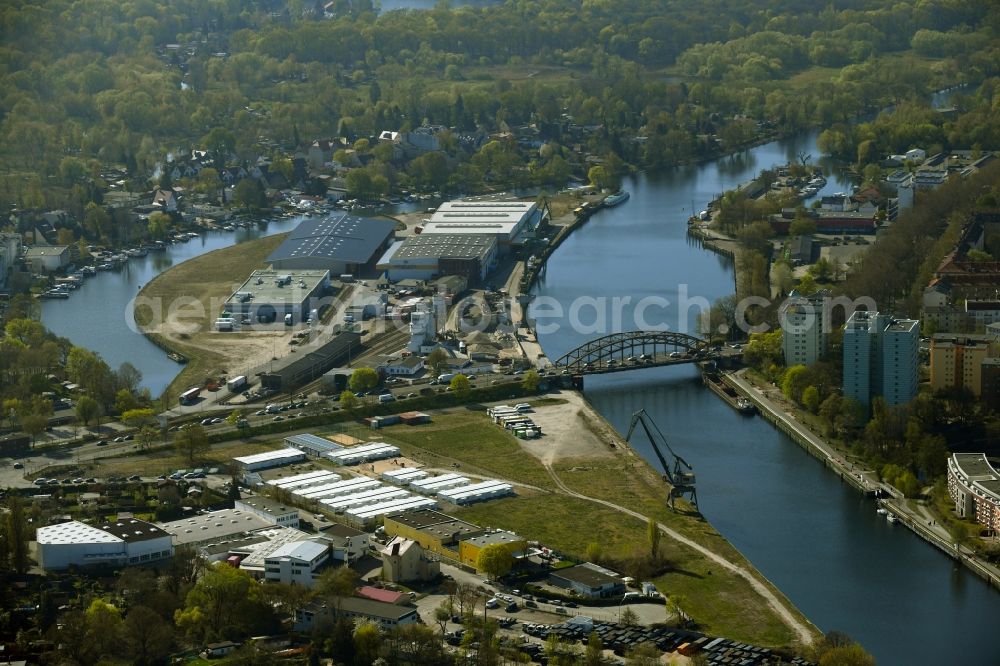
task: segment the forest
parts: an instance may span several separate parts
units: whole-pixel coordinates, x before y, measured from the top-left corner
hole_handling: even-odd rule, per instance
[[[641,167],[660,168],[710,156],[806,126],[841,124],[894,102],[924,97],[929,90],[957,83],[978,84],[996,75],[1000,56],[997,40],[998,17],[988,0],[931,0],[914,4],[875,0],[818,4],[797,0],[745,3],[732,0],[627,2],[550,0],[377,13],[371,4],[340,2],[323,7],[298,0],[249,2],[57,0],[50,2],[10,2],[0,9],[0,137],[0,203],[22,209],[65,208],[82,220],[87,203],[100,203],[110,184],[100,176],[112,166],[126,169],[128,189],[146,191],[159,164],[224,139],[227,161],[241,163],[293,153],[317,138],[343,136],[351,142],[369,139],[385,129],[404,131],[426,124],[443,126],[442,156],[395,160],[373,142],[359,146],[365,159],[360,180],[386,190],[407,186],[466,192],[526,183],[560,186],[569,175],[587,176],[584,154]],[[527,150],[491,141],[463,144],[462,137],[485,136],[530,124],[544,145]]]

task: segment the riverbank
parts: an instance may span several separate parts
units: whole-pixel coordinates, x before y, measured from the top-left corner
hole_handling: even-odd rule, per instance
[[[796,418],[794,413],[780,404],[780,391],[755,384],[745,376],[746,370],[726,375],[728,382],[756,405],[763,417],[820,460],[844,482],[867,497],[880,497],[879,504],[895,517],[898,522],[950,558],[964,565],[985,580],[995,589],[1000,590],[1000,569],[976,556],[974,551],[955,542],[945,527],[938,523],[931,512],[913,500],[907,500],[895,487],[880,480],[876,472],[849,460],[847,454],[814,433]]]
[[[189,359],[161,396],[169,405],[181,391],[192,386],[202,386],[206,380],[265,362],[275,354],[278,338],[287,336],[284,330],[247,333],[234,332],[219,334],[212,330],[211,321],[217,316],[220,305],[253,269],[264,267],[266,258],[285,238],[285,233],[236,244],[195,257],[161,272],[141,289],[136,300],[135,320],[140,332],[163,350],[179,354]],[[283,353],[288,346],[281,340]]]
[[[647,574],[665,596],[673,597],[705,632],[770,646],[809,645],[821,636],[819,630],[719,532],[694,511],[670,512],[665,501],[667,487],[660,476],[580,394],[564,390],[558,394],[563,400],[537,404],[532,415],[546,434],[540,440],[515,440],[480,414],[464,411],[433,416],[433,422],[418,429],[396,425],[380,430],[380,437],[400,445],[407,457],[447,470],[457,464],[463,471],[502,477],[523,486],[515,497],[459,508],[458,517],[480,524],[512,530],[576,558],[592,559],[620,571],[633,567],[648,554],[646,534],[649,519],[655,521],[663,535],[660,570]],[[481,434],[472,442],[467,435],[471,427]]]

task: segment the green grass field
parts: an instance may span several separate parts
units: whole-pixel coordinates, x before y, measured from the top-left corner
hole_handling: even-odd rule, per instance
[[[387,440],[400,445],[405,454],[434,467],[451,467],[457,462],[460,469],[472,473],[498,477],[544,488],[551,488],[552,482],[541,463],[519,446],[516,439],[504,430],[494,425],[483,412],[463,410],[446,414],[435,415],[432,423],[414,427],[400,425],[384,428],[381,432]]]

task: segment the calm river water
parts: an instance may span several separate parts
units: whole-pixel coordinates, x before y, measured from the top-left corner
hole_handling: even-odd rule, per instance
[[[671,446],[697,470],[699,505],[706,518],[823,631],[845,631],[876,656],[880,664],[950,663],[955,664],[999,664],[1000,646],[993,637],[1000,612],[1000,595],[899,525],[891,525],[875,512],[874,503],[859,496],[806,452],[759,417],[742,417],[702,386],[694,367],[642,370],[586,379],[586,396],[615,427],[624,432],[634,411],[645,407],[668,437]],[[552,359],[599,335],[597,309],[604,309],[607,322],[613,322],[614,299],[632,298],[623,306],[620,330],[636,329],[634,305],[645,297],[665,297],[671,305],[656,301],[644,312],[646,322],[695,331],[697,307],[680,312],[676,305],[681,296],[712,301],[735,291],[732,262],[700,248],[686,237],[686,218],[720,192],[752,178],[761,169],[793,160],[799,152],[817,156],[814,132],[790,140],[772,143],[710,164],[681,168],[664,174],[640,175],[624,183],[633,196],[623,206],[599,212],[553,254],[535,294],[559,302],[567,317],[545,319],[556,331],[538,335],[547,355]],[[826,163],[828,183],[823,192],[850,191],[833,166]],[[658,465],[644,441],[635,446],[654,466]],[[575,329],[572,308],[577,301]]]

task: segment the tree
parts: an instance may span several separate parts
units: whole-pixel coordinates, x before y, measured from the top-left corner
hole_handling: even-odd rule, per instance
[[[37,412],[31,412],[21,416],[20,421],[22,429],[28,434],[31,435],[33,444],[38,435],[46,430],[48,423],[48,416]]]
[[[800,402],[805,386],[804,382],[808,381],[806,365],[796,365],[787,369],[782,378],[781,389],[785,397],[796,402]]]
[[[123,412],[120,417],[121,422],[131,428],[136,428],[154,423],[156,421],[154,409],[148,408],[134,408]]]
[[[154,239],[163,239],[166,235],[172,224],[172,220],[168,214],[159,211],[150,214],[147,225],[147,231],[150,237]]]
[[[322,598],[351,597],[357,585],[358,579],[357,573],[347,565],[327,568],[320,576],[314,589],[314,596]]]
[[[628,653],[626,661],[626,666],[658,666],[660,663],[661,652],[654,644],[647,642],[643,642],[638,645]]]
[[[476,568],[481,571],[487,574],[490,579],[494,580],[498,579],[510,571],[514,562],[513,557],[509,549],[505,544],[490,544],[481,550],[476,562]]]
[[[127,651],[132,663],[141,666],[145,666],[163,662],[170,653],[173,645],[173,629],[160,615],[148,607],[140,605],[132,608],[126,617],[122,627],[122,633]]]
[[[427,357],[425,364],[432,369],[432,375],[437,376],[444,373],[447,368],[447,361],[449,357],[448,353],[441,347],[436,347]]]
[[[449,599],[444,599],[434,612],[434,621],[439,627],[443,636],[446,632],[446,626],[453,614],[453,602]]]
[[[660,551],[661,532],[655,519],[649,518],[647,525],[647,537],[650,550],[650,557],[654,562],[659,559]]]
[[[368,367],[362,367],[354,370],[351,375],[349,381],[349,386],[352,391],[357,392],[362,392],[370,390],[376,387],[379,382],[379,375],[375,369]]]
[[[29,549],[28,544],[30,537],[29,527],[23,505],[19,495],[11,494],[6,504],[6,512],[4,524],[4,543],[6,547],[6,553],[10,568],[18,574],[24,574],[29,568]]]
[[[584,662],[585,666],[602,666],[605,662],[603,655],[603,644],[600,638],[596,632],[592,632],[589,636],[584,657]]]
[[[346,390],[341,393],[339,401],[341,407],[345,410],[352,413],[359,407],[360,402],[353,392]]]
[[[378,654],[382,639],[379,629],[376,625],[364,623],[357,627],[354,632],[354,646],[356,658],[356,663],[363,664],[372,664],[375,660]]]
[[[129,362],[123,362],[115,373],[115,381],[117,386],[128,391],[134,395],[139,391],[142,379],[142,375],[141,371]]]
[[[97,417],[100,409],[97,401],[87,395],[83,395],[77,401],[75,408],[75,412],[78,419],[83,422],[85,426],[89,426],[90,421]]]
[[[87,636],[95,655],[99,657],[114,655],[120,646],[119,638],[122,626],[121,611],[115,606],[98,598],[93,600],[85,612],[87,627]]]
[[[224,637],[234,640],[265,630],[273,621],[273,610],[263,592],[263,587],[244,571],[227,566],[208,568],[187,595],[184,608],[175,612],[175,624],[186,632],[192,640],[200,641],[207,637]]]
[[[820,395],[818,389],[814,386],[810,385],[803,390],[801,400],[804,407],[814,414],[818,411],[820,404]]]
[[[621,610],[619,621],[623,626],[636,626],[638,623],[638,617],[635,611],[631,608],[626,606],[625,608]]]
[[[468,396],[471,389],[471,384],[469,378],[463,374],[457,374],[452,379],[449,386],[458,399],[463,400]]]
[[[537,370],[531,369],[524,374],[521,382],[521,386],[525,391],[533,393],[538,391],[541,382],[541,378]]]
[[[141,450],[145,450],[151,447],[153,442],[159,437],[159,433],[157,429],[151,425],[143,425],[139,430],[136,439]]]
[[[816,233],[817,227],[815,220],[811,217],[807,215],[801,209],[796,215],[789,227],[789,235],[794,236],[811,235]]]
[[[598,563],[603,557],[603,551],[600,543],[596,542],[589,542],[586,548],[585,554],[588,561]]]
[[[822,655],[819,660],[819,666],[875,666],[876,662],[872,656],[865,652],[863,648],[856,643],[850,645],[835,647],[829,650]]]
[[[180,430],[175,440],[175,447],[180,455],[187,460],[188,465],[194,465],[195,460],[211,449],[204,429],[199,423],[193,423]]]
[[[267,200],[266,193],[262,185],[257,179],[247,177],[240,181],[234,189],[233,196],[234,203],[248,209],[255,210],[264,209],[267,205]]]

